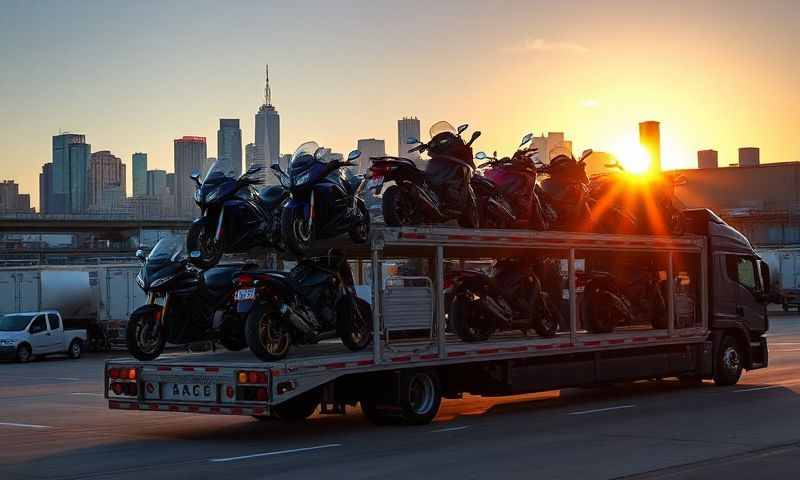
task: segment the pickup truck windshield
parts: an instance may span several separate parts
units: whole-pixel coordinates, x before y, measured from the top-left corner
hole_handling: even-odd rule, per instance
[[[28,314],[7,314],[0,317],[0,331],[23,331],[33,318],[35,315]]]

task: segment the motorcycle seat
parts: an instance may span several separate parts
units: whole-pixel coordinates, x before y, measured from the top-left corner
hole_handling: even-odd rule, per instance
[[[203,281],[207,289],[214,291],[219,291],[228,290],[232,288],[234,276],[242,271],[255,267],[255,264],[234,264],[230,265],[225,265],[212,268],[203,272]]]

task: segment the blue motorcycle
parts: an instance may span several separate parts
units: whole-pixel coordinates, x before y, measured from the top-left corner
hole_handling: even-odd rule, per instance
[[[273,171],[282,184],[258,189],[257,185],[263,184],[263,166],[254,164],[247,171],[237,178],[224,171],[222,164],[217,159],[201,182],[199,172],[192,172],[192,178],[198,186],[193,199],[201,209],[201,216],[194,221],[187,235],[186,246],[189,256],[189,261],[198,268],[209,269],[218,263],[223,253],[241,253],[257,247],[268,248],[280,248],[280,209],[289,197],[287,181],[279,170],[273,167]]]
[[[370,224],[369,213],[361,196],[364,186],[363,179],[357,176],[347,176],[345,167],[352,166],[361,153],[357,150],[352,151],[345,161],[330,158],[329,151],[320,147],[316,142],[305,142],[293,154],[289,168],[290,199],[283,209],[281,220],[282,239],[287,249],[299,256],[305,255],[314,240],[336,237],[346,232],[355,243],[365,243],[368,237]]]

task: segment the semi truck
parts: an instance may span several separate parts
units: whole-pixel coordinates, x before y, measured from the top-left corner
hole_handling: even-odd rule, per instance
[[[770,295],[769,269],[754,250],[746,238],[709,210],[687,210],[687,234],[678,236],[647,236],[512,230],[477,230],[435,226],[428,227],[374,228],[367,246],[341,245],[350,257],[370,267],[373,316],[371,349],[352,353],[336,343],[297,347],[284,361],[263,362],[247,351],[198,354],[143,362],[123,359],[107,360],[104,369],[104,389],[109,408],[120,410],[182,412],[223,415],[245,415],[260,419],[299,420],[320,409],[320,414],[343,414],[348,406],[359,405],[366,416],[375,423],[425,424],[435,417],[442,398],[458,398],[465,394],[497,396],[674,376],[694,383],[708,378],[720,385],[736,384],[743,372],[768,366],[766,302]],[[464,342],[448,331],[444,289],[445,267],[455,261],[497,260],[501,258],[544,259],[554,265],[566,264],[561,298],[569,321],[552,339],[525,332],[501,331],[484,341]],[[589,301],[580,287],[582,276],[587,272],[628,268],[629,264],[648,265],[657,270],[666,299],[666,318],[657,322],[643,318],[602,333],[585,329],[583,320]],[[381,264],[409,259],[424,259],[429,269],[417,276],[381,279]]]
[[[758,248],[757,252],[768,265],[772,273],[772,286],[780,296],[780,301],[784,311],[790,311],[790,309],[795,308],[800,312],[800,248],[794,247],[782,247],[780,248]]]

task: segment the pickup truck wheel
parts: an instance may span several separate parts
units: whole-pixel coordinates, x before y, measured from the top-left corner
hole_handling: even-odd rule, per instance
[[[83,350],[83,346],[82,341],[78,339],[74,339],[69,345],[68,354],[70,358],[75,359],[79,359],[81,356]]]
[[[743,363],[745,358],[739,341],[733,336],[728,335],[723,338],[715,355],[714,374],[713,378],[716,385],[721,386],[733,385],[737,383],[741,376],[743,368]]]
[[[29,362],[32,358],[32,351],[30,345],[24,343],[17,346],[16,358],[18,362],[23,363]]]

